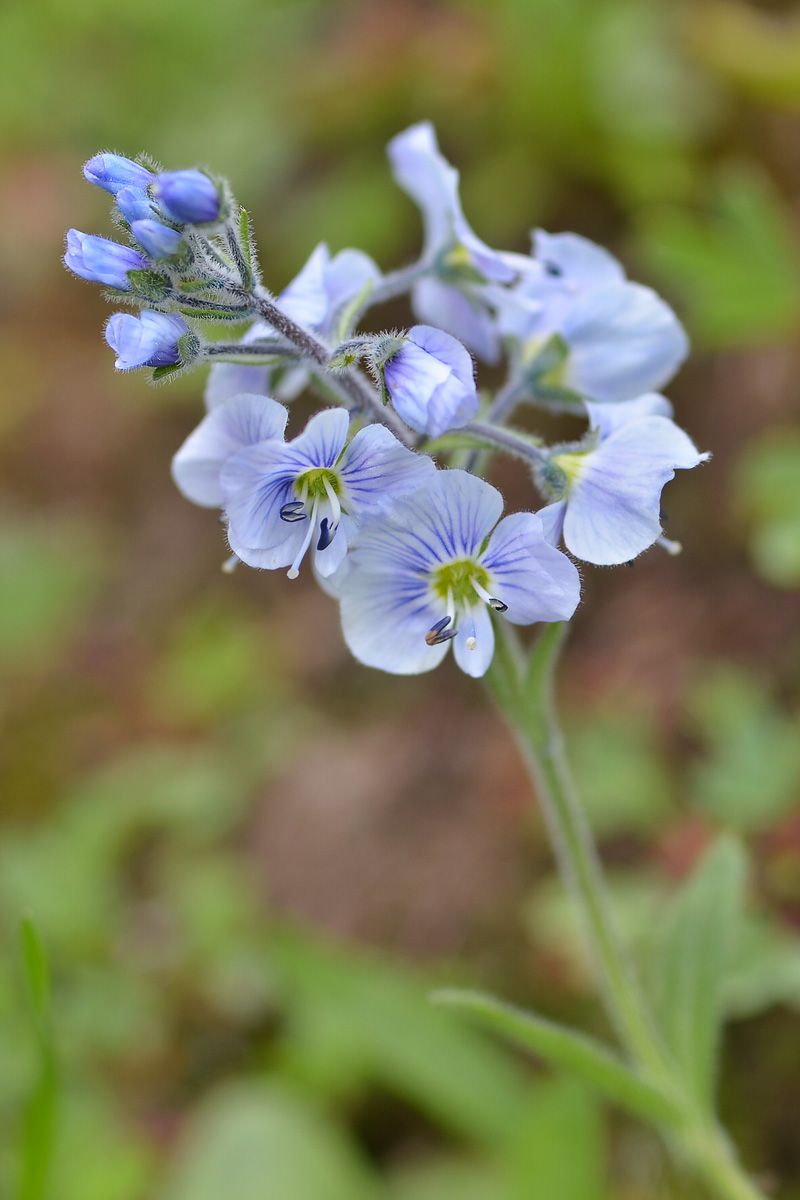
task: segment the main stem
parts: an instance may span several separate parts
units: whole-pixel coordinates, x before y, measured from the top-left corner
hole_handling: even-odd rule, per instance
[[[653,1022],[637,980],[617,934],[599,858],[568,768],[554,702],[554,671],[568,626],[557,623],[546,625],[527,662],[514,635],[502,621],[490,680],[496,699],[519,746],[535,786],[544,813],[562,875],[577,901],[596,960],[606,1007],[621,1039],[636,1064],[671,1090],[685,1111],[685,1123],[677,1137],[682,1155],[690,1161],[714,1194],[724,1200],[766,1200],[739,1165],[725,1133],[713,1120],[699,1111],[688,1097]]]

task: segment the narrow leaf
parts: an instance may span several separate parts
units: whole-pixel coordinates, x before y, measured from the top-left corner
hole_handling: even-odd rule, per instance
[[[716,842],[693,875],[672,902],[655,942],[656,956],[652,971],[654,1007],[664,1035],[691,1091],[705,1107],[712,1108],[722,1013],[722,991],[732,958],[746,871],[746,859],[740,842],[726,834]]]
[[[48,1189],[54,1141],[57,1095],[57,1082],[55,1056],[49,1020],[49,976],[45,952],[33,921],[27,915],[21,922],[21,957],[35,1025],[38,1053],[38,1074],[24,1111],[20,1151],[19,1179],[17,1193],[18,1200],[45,1200]]]
[[[483,993],[457,990],[442,990],[431,997],[437,1003],[463,1010],[485,1027],[552,1063],[575,1073],[621,1107],[653,1123],[678,1124],[681,1119],[681,1108],[660,1085],[632,1069],[600,1043],[584,1034],[565,1028],[536,1014],[524,1011]]]

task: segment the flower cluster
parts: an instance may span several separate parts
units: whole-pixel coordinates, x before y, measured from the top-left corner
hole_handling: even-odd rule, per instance
[[[496,617],[519,625],[569,620],[580,600],[580,576],[572,558],[602,566],[626,563],[657,542],[673,553],[681,547],[663,537],[660,493],[677,468],[692,468],[706,459],[673,420],[670,403],[659,393],[687,355],[687,339],[675,314],[651,289],[630,282],[613,256],[577,235],[535,232],[531,255],[492,250],[473,233],[460,206],[457,171],[441,155],[431,124],[420,123],[391,140],[388,153],[395,179],[422,210],[423,254],[412,266],[386,274],[363,252],[317,246],[296,278],[275,297],[264,287],[254,254],[249,220],[225,182],[201,170],[159,171],[154,164],[104,152],[85,165],[85,178],[113,195],[115,219],[126,243],[69,230],[65,263],[77,276],[106,285],[111,298],[142,309],[112,315],[105,330],[120,370],[149,367],[155,380],[207,362],[206,415],[174,457],[173,476],[178,487],[193,503],[219,509],[232,554],[226,568],[239,562],[297,577],[306,559],[318,581],[340,604],[344,639],[360,662],[397,674],[426,672],[440,663],[452,644],[457,664],[471,677],[485,674],[494,653]],[[503,517],[502,494],[480,476],[491,454],[508,453],[526,462],[543,507]],[[584,418],[587,430],[579,439],[554,445],[507,423],[515,411],[539,407]],[[405,293],[420,325],[375,335],[358,332],[365,310]],[[308,389],[323,397],[325,406],[289,439],[289,402]],[[494,398],[478,390],[474,357],[494,365],[506,353],[507,380]],[[235,322],[235,338],[209,341],[208,322]]]

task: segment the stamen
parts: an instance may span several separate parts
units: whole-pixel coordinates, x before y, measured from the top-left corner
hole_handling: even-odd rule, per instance
[[[322,475],[322,481],[331,507],[332,515],[332,525],[334,528],[338,525],[341,518],[341,506],[338,497],[326,475]]]
[[[241,560],[234,554],[233,554],[221,564],[221,568],[222,572],[229,575],[233,573]]]
[[[328,518],[323,518],[320,523],[320,530],[319,539],[317,543],[317,551],[324,551],[332,542],[337,530],[338,526],[329,524]]]
[[[663,548],[670,556],[678,556],[682,551],[682,543],[669,539],[664,536],[657,539],[657,544]]]
[[[472,585],[478,596],[494,610],[501,613],[507,611],[508,605],[496,598],[491,596],[478,582],[473,579]]]
[[[544,261],[543,267],[546,274],[552,277],[561,277],[563,274],[561,267],[557,264],[550,261]]]
[[[471,651],[474,651],[477,647],[477,640],[474,619],[471,610],[469,612],[469,627],[470,631],[469,635],[466,639],[466,648]]]
[[[445,632],[446,626],[451,622],[451,617],[448,615],[437,621],[425,635],[425,641],[430,646],[435,646],[443,643],[455,637],[458,631],[454,629]]]
[[[307,530],[298,552],[287,573],[288,579],[296,579],[299,575],[299,567],[310,545],[316,526],[316,517],[318,505],[318,500],[314,500]]]
[[[280,518],[287,523],[293,523],[307,519],[304,502],[300,500],[295,500],[284,504],[280,510]]]

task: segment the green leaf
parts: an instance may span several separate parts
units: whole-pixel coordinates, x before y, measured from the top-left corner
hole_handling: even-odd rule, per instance
[[[163,1188],[157,1194],[159,1200],[218,1200],[222,1195],[243,1200],[376,1200],[383,1192],[354,1145],[330,1122],[311,1106],[278,1088],[252,1083],[238,1083],[216,1090],[187,1123]]]
[[[708,1109],[712,1108],[723,1007],[723,990],[732,961],[747,864],[741,844],[729,834],[720,837],[667,909],[654,943],[655,956],[651,975],[654,1009],[664,1037],[692,1094]]]
[[[33,921],[27,915],[21,923],[21,944],[23,968],[29,993],[36,1032],[38,1065],[36,1079],[23,1115],[17,1200],[45,1200],[48,1192],[56,1126],[57,1082],[55,1056],[49,1020],[49,983],[45,951]]]
[[[466,1012],[484,1027],[505,1037],[549,1062],[573,1072],[608,1098],[627,1110],[654,1123],[679,1121],[682,1113],[671,1098],[659,1085],[634,1071],[602,1044],[579,1032],[569,1029],[536,1014],[524,1011],[483,993],[457,990],[443,990],[433,994],[434,1001]]]
[[[183,369],[183,363],[178,363],[157,367],[152,370],[151,377],[152,382],[159,382],[179,372]],[[188,314],[192,316],[197,314]]]
[[[786,427],[772,429],[746,447],[734,476],[738,505],[749,527],[749,552],[755,570],[774,587],[800,587],[800,434],[796,429]]]
[[[503,1166],[507,1185],[502,1194],[504,1200],[579,1200],[608,1200],[605,1136],[601,1107],[598,1098],[575,1078],[559,1077],[538,1082],[532,1089],[505,1151]]]

